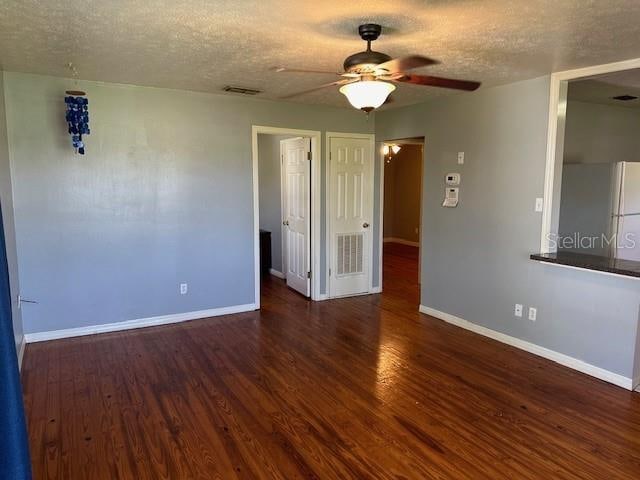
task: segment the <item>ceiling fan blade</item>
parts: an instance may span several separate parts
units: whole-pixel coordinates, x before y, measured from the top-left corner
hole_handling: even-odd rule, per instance
[[[279,97],[281,99],[287,99],[302,95],[309,93],[329,87],[333,86],[342,85],[356,81],[353,79],[345,79],[321,85],[310,89]]]
[[[273,67],[269,70],[279,73],[304,73],[321,74],[342,75],[338,72],[327,71],[319,70],[290,68],[279,66],[277,67]]]
[[[480,87],[481,83],[473,81],[460,80],[431,76],[417,75],[411,74],[407,74],[399,78],[395,81],[406,83],[421,85],[447,88],[468,91],[473,91]]]
[[[378,65],[375,68],[376,71],[383,70],[389,73],[393,73],[400,72],[416,68],[437,64],[439,63],[438,61],[425,56],[415,55],[403,57],[393,59]]]

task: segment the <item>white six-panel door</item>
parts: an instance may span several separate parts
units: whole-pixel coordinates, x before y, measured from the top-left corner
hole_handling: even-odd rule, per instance
[[[370,278],[372,266],[373,182],[373,154],[370,140],[363,138],[352,138],[332,137],[330,141],[329,210],[330,265],[329,292],[331,297],[354,295],[369,292]]]
[[[283,157],[283,225],[285,272],[287,285],[305,296],[310,296],[310,279],[308,274],[310,270],[310,214],[310,163],[308,157],[310,151],[310,138],[296,138],[281,141],[281,146]]]

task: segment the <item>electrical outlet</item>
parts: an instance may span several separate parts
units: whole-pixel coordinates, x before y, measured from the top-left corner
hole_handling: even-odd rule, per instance
[[[523,313],[523,305],[521,304],[515,304],[514,313],[515,316],[518,317],[522,317]]]
[[[534,321],[536,321],[537,315],[537,309],[533,307],[530,307],[528,312],[528,316],[529,320]]]
[[[182,295],[186,295],[188,292],[188,284],[186,283],[181,283],[180,286],[180,294]]]

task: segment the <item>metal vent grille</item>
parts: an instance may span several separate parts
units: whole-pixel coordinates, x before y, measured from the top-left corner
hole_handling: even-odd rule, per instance
[[[363,245],[364,233],[354,233],[352,234],[343,234],[337,236],[337,276],[363,273]]]
[[[262,93],[260,90],[241,87],[233,86],[225,86],[224,88],[223,86],[223,91],[232,93],[236,93],[246,95],[256,95]]]
[[[638,97],[636,96],[625,94],[623,95],[622,95],[611,97],[615,100],[624,101],[629,101],[638,99]]]

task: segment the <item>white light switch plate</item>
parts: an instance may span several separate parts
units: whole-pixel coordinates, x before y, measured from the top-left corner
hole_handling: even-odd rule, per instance
[[[464,164],[464,160],[465,154],[464,152],[458,152],[458,157],[457,155],[458,163],[459,164]]]
[[[537,197],[535,203],[535,212],[542,212],[543,210],[543,198],[541,197]]]
[[[529,320],[534,321],[536,320],[537,316],[537,309],[533,307],[530,307],[529,310],[528,316]]]

